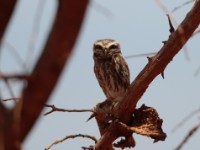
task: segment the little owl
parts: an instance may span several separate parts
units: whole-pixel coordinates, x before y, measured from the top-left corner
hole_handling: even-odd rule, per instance
[[[118,41],[109,39],[105,39],[103,40],[97,40],[94,44],[93,51],[94,67],[94,71],[97,79],[102,89],[108,100],[114,101],[118,101],[121,100],[126,93],[130,85],[130,75],[128,66],[122,54],[120,49],[120,45]]]

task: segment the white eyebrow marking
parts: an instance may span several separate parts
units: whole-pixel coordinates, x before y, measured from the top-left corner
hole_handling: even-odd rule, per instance
[[[99,45],[103,47],[103,46],[102,42],[95,42],[94,46]]]
[[[115,45],[119,45],[119,42],[118,41],[114,41],[110,43],[106,46],[108,48],[112,45],[117,44]]]

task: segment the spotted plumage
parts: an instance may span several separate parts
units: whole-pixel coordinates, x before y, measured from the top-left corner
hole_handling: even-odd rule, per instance
[[[121,99],[127,91],[130,85],[130,75],[128,66],[123,56],[122,55],[119,42],[115,40],[107,39],[103,39],[105,40],[99,40],[94,43],[93,49],[94,69],[95,74],[98,81],[102,89],[108,100],[113,100],[117,101]]]

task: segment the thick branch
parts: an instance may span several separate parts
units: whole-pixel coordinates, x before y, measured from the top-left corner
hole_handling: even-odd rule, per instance
[[[173,34],[171,34],[168,40],[161,49],[155,56],[151,58],[149,62],[140,73],[132,83],[130,89],[128,93],[122,101],[115,105],[115,106],[112,111],[115,117],[120,119],[119,120],[125,123],[129,122],[133,112],[135,109],[137,103],[145,92],[148,87],[153,80],[160,74],[164,71],[166,67],[173,58],[181,49],[191,36],[192,34],[198,26],[200,22],[200,0],[196,0],[196,1],[193,7],[184,20]],[[112,143],[117,137],[112,133],[108,131],[104,133],[104,134],[98,142],[97,141],[96,148],[97,150],[102,149],[106,149],[106,146]],[[99,123],[102,120],[98,120]]]
[[[168,40],[157,54],[153,57],[151,59],[149,62],[140,73],[132,83],[128,94],[125,98],[123,102],[122,100],[118,105],[116,110],[121,110],[116,112],[116,113],[121,117],[119,118],[124,118],[124,121],[128,121],[131,115],[135,108],[137,103],[140,99],[150,84],[155,78],[156,77],[164,71],[166,67],[173,58],[181,49],[187,41],[198,26],[200,22],[200,0],[197,0],[194,6],[183,21],[179,26],[176,31],[172,34],[170,36]],[[118,112],[120,112],[120,114],[117,113]]]
[[[0,27],[0,44],[7,27],[8,27],[8,23],[12,15],[16,2],[16,0],[0,0],[0,16],[1,20]]]
[[[43,108],[54,88],[57,82],[66,62],[68,59],[73,48],[79,32],[86,8],[88,0],[81,0],[77,5],[77,1],[65,0],[59,0],[59,2],[54,24],[51,31],[47,42],[43,52],[32,73],[29,78],[28,83],[23,92],[22,97],[22,101],[20,101],[16,107],[16,110],[22,106],[21,130],[21,140],[23,141],[35,123]]]

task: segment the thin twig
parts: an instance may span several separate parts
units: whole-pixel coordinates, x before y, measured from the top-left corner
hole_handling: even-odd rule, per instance
[[[77,134],[73,135],[70,135],[56,141],[51,144],[44,149],[47,150],[48,150],[53,146],[57,144],[61,143],[66,140],[71,138],[75,138],[79,137],[88,138],[92,140],[96,143],[97,143],[97,139],[93,136],[92,136],[85,134]]]
[[[28,79],[28,75],[14,74],[4,74],[0,72],[0,80],[3,80],[9,92],[11,97],[15,97],[15,95],[13,91],[12,87],[9,81],[12,79],[21,80],[27,80]]]
[[[193,115],[200,112],[200,108],[198,108],[198,109],[193,111],[189,114],[179,123],[172,129],[172,132],[174,132],[179,128],[184,125],[184,123],[190,119],[191,119],[192,116],[195,116]]]
[[[142,57],[155,55],[157,52],[150,52],[148,53],[137,54],[126,56],[125,57],[126,59],[133,58]]]
[[[4,99],[0,99],[0,101],[15,101],[21,99],[19,98],[6,98]]]
[[[15,59],[22,68],[23,70],[25,68],[25,71],[27,69],[26,66],[27,67],[25,63],[20,55],[20,54],[16,48],[14,48],[16,47],[9,42],[4,40],[3,39],[2,45],[3,43],[3,46],[9,50]]]
[[[186,136],[183,140],[178,146],[178,147],[174,149],[176,150],[180,150],[183,146],[193,135],[193,134],[197,132],[197,131],[200,127],[200,122],[199,124],[193,127]]]
[[[174,12],[186,5],[191,4],[189,3],[196,1],[194,0],[191,0],[187,1],[182,4],[178,6],[173,9],[172,10],[171,12],[173,13]]]
[[[101,14],[107,18],[112,19],[114,16],[112,12],[107,8],[101,5],[99,2],[95,1],[90,1],[93,2],[89,4],[93,4],[92,5],[95,9],[97,11],[101,13],[99,14]]]
[[[44,114],[45,116],[50,114],[51,113],[52,113],[56,111],[65,112],[94,112],[94,110],[92,109],[79,109],[81,110],[73,109],[66,109],[58,108],[54,105],[50,105],[46,104],[45,107],[48,107],[52,109],[48,112]]]
[[[33,24],[32,32],[29,38],[28,48],[28,52],[26,58],[26,62],[31,62],[32,54],[33,54],[35,50],[36,44],[40,29],[41,20],[43,13],[44,8],[45,6],[46,0],[40,0],[38,3],[37,9],[34,17]],[[30,64],[27,64],[27,66],[30,66]],[[28,71],[30,71],[29,69]]]
[[[14,79],[23,80],[27,80],[29,76],[24,74],[14,74],[16,73],[10,74],[5,74],[0,72],[0,79],[7,80]]]
[[[4,79],[4,82],[8,90],[8,92],[9,92],[11,97],[15,97],[15,94],[14,94],[12,86],[10,84],[9,80]]]
[[[200,71],[200,65],[195,72],[194,75],[196,77],[199,75]]]

